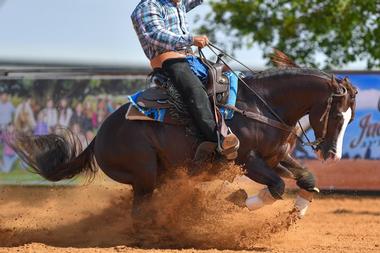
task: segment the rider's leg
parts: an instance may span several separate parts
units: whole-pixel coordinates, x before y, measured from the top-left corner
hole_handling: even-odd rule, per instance
[[[196,125],[205,137],[207,141],[216,142],[217,140],[216,129],[216,125],[207,94],[203,85],[196,75],[192,71],[186,59],[184,58],[178,58],[176,59],[170,59],[165,61],[162,65],[163,69],[167,72],[173,83],[181,95]]]
[[[246,202],[246,206],[251,210],[255,210],[260,208],[266,205],[274,203],[277,200],[282,199],[285,189],[285,184],[283,180],[277,175],[273,169],[268,166],[262,158],[257,155],[252,150],[245,165],[245,169],[247,170],[247,176],[251,179],[261,184],[267,185],[267,188],[262,189],[258,194],[247,198]]]

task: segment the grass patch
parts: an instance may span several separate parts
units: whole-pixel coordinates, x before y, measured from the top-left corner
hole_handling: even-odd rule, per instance
[[[50,182],[43,178],[39,175],[31,171],[29,167],[24,164],[19,159],[13,164],[11,172],[7,173],[0,172],[0,185],[71,185],[76,184],[81,180],[78,178],[70,180],[63,180],[59,182]]]
[[[18,183],[34,182],[39,181],[44,181],[44,179],[39,175],[30,171],[29,172],[30,168],[24,166],[20,160],[18,160],[13,164],[12,169],[9,173],[6,173],[0,172],[0,184],[4,184],[11,183],[13,184]]]
[[[16,164],[9,173],[0,173],[0,183],[5,182],[14,182],[33,181],[40,181],[44,180],[40,175],[31,172],[26,169],[21,168],[19,160],[18,162],[17,160]]]

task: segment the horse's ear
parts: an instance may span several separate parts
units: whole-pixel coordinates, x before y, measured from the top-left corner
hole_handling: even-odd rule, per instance
[[[273,48],[273,53],[270,57],[271,61],[276,67],[281,68],[289,67],[300,68],[290,57],[281,51],[275,48]]]
[[[343,86],[348,90],[351,96],[355,96],[358,92],[357,88],[352,85],[348,77],[346,76],[342,81]]]
[[[349,80],[347,77],[343,78],[342,83],[342,84],[346,89],[351,90],[350,83],[349,85]]]
[[[338,91],[339,90],[339,86],[337,82],[334,74],[333,74],[330,82],[330,86],[332,87],[334,91]]]

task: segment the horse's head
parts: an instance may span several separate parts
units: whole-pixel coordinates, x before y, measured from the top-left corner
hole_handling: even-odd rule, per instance
[[[356,98],[357,90],[350,82],[347,77],[342,80],[338,80],[333,76],[329,84],[331,94],[327,98],[322,100],[311,108],[309,115],[310,122],[315,134],[317,144],[317,148],[316,152],[319,158],[325,160],[329,159],[338,160],[342,158],[343,139],[345,131],[349,123],[351,123],[355,116]]]

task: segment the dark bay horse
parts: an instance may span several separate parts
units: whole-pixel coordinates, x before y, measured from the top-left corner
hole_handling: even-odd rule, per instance
[[[96,163],[109,177],[118,182],[133,185],[134,203],[151,194],[158,184],[158,179],[168,168],[182,165],[193,158],[199,140],[188,134],[183,126],[177,126],[148,121],[127,121],[125,117],[129,104],[125,104],[105,120],[94,139],[85,150],[78,152],[74,141],[68,137],[53,134],[45,136],[16,137],[13,144],[18,154],[38,173],[48,180],[55,181],[71,178],[80,173],[85,172],[95,173],[97,169]],[[345,129],[354,116],[356,90],[347,79],[340,80],[319,70],[300,68],[279,68],[264,71],[243,79],[249,86],[239,85],[236,108],[259,114],[276,121],[266,106],[253,95],[250,89],[254,89],[275,111],[287,125],[293,128],[301,117],[308,114],[317,140],[317,152],[322,159],[340,159],[342,154],[342,142]],[[238,137],[241,143],[236,163],[242,165],[246,171],[246,176],[259,183],[267,186],[267,190],[259,194],[261,203],[247,201],[247,206],[254,209],[268,203],[264,200],[278,200],[284,193],[285,184],[281,177],[281,172],[287,169],[292,172],[299,186],[310,193],[316,187],[312,174],[300,166],[289,154],[290,143],[294,140],[293,132],[256,121],[242,114],[235,112],[235,117],[226,123]]]

